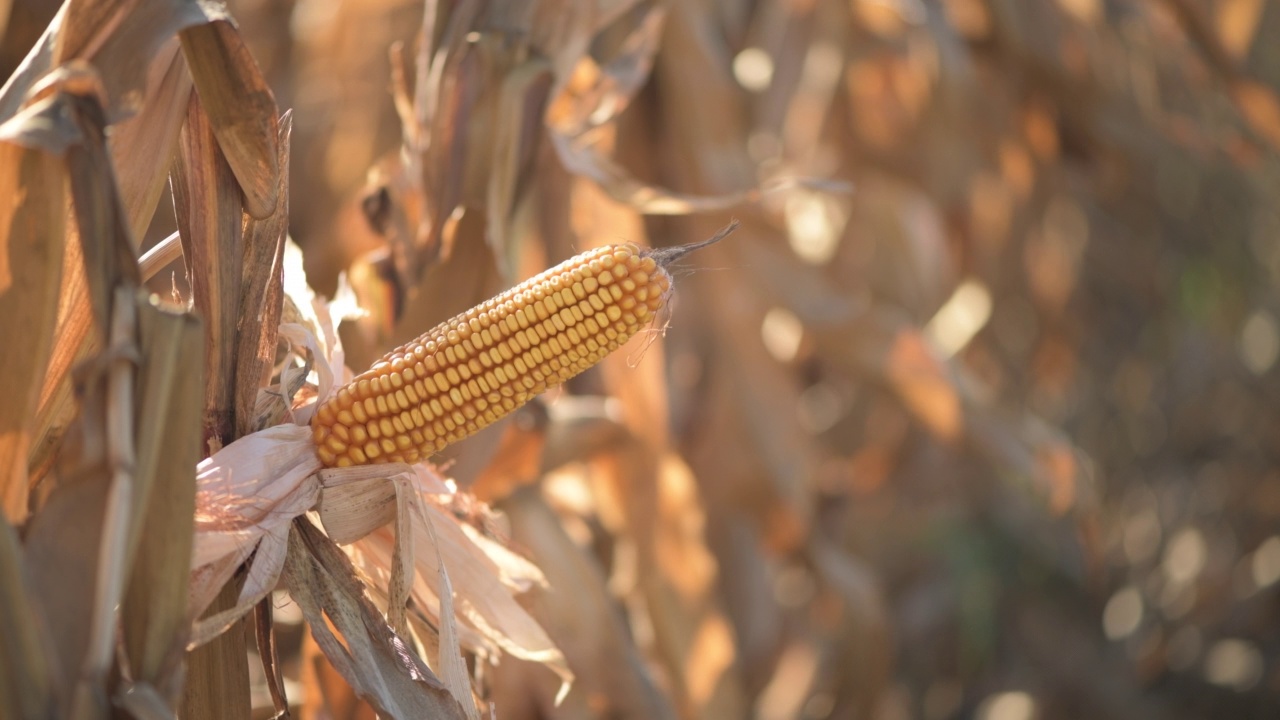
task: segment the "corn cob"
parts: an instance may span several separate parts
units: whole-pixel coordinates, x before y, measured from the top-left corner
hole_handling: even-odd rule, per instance
[[[664,265],[696,246],[644,252],[635,244],[626,244],[587,251],[441,324],[412,341],[393,350],[321,405],[311,423],[319,457],[327,467],[393,462],[415,463],[497,421],[540,393],[582,372],[627,341],[654,318],[670,294],[671,278]]]

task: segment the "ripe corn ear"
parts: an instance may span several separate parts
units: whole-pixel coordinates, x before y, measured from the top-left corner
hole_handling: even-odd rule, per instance
[[[653,319],[669,295],[672,279],[661,263],[633,243],[587,251],[441,324],[416,339],[392,351],[321,405],[312,420],[313,435],[321,461],[329,467],[391,462],[415,462],[475,433],[521,406],[536,395],[586,370],[632,337]]]

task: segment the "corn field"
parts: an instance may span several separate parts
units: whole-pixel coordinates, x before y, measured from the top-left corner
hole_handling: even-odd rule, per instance
[[[0,0],[0,578],[0,720],[272,718],[986,720],[1277,718],[1280,702],[1280,3],[1264,0],[71,0]]]

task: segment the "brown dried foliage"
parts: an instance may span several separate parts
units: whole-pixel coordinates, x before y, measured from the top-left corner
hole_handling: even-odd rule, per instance
[[[577,681],[557,706],[557,678],[530,660],[466,657],[474,697],[504,718],[1273,717],[1280,711],[1280,550],[1274,372],[1280,349],[1280,218],[1274,203],[1280,146],[1280,10],[1261,0],[874,0],[795,2],[600,0],[231,2],[231,12],[187,2],[69,1],[56,17],[20,0],[0,3],[6,85],[0,96],[0,209],[0,511],[0,716],[266,717],[290,704],[305,717],[472,716],[450,689],[449,624],[428,608],[378,609],[404,585],[369,594],[362,568],[305,518],[290,529],[283,577],[298,605],[263,600],[251,652],[243,623],[191,653],[185,623],[196,461],[262,425],[259,390],[279,381],[277,326],[290,315],[281,286],[285,232],[301,243],[313,282],[330,292],[344,270],[369,315],[342,328],[349,365],[358,371],[384,351],[582,248],[624,240],[663,248],[707,237],[733,213],[743,230],[686,262],[670,318],[579,379],[436,459],[462,489],[447,510],[462,532],[517,551],[546,576],[522,601],[562,652]],[[184,264],[175,276],[137,272],[139,251],[176,228]],[[325,493],[377,508],[360,522],[388,523],[401,496],[372,484]],[[208,612],[236,605],[244,570]],[[336,528],[354,506],[319,505]],[[147,297],[149,287],[189,303],[176,308]]]

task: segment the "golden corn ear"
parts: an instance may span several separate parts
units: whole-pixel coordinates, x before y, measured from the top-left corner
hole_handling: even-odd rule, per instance
[[[391,462],[414,463],[502,418],[541,392],[579,374],[627,341],[653,318],[668,296],[672,281],[667,271],[635,244],[626,244],[587,251],[461,314],[391,352],[320,406],[311,422],[320,460],[328,467]]]

